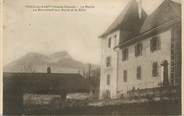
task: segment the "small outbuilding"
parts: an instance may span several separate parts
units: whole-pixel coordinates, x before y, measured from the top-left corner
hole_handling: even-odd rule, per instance
[[[4,73],[3,76],[3,114],[18,114],[23,112],[23,96],[26,95],[30,94],[34,94],[39,95],[37,94],[44,95],[60,95],[63,100],[65,100],[68,93],[90,93],[90,85],[88,81],[79,74],[71,73]]]

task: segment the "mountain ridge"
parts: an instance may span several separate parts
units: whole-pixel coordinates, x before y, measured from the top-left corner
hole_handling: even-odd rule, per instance
[[[75,73],[81,71],[86,68],[86,64],[77,60],[76,60],[73,58],[71,56],[67,51],[59,51],[61,52],[56,52],[52,54],[48,55],[45,55],[40,53],[34,52],[30,52],[25,55],[22,57],[14,61],[9,63],[3,67],[4,71],[2,72],[46,72],[47,67],[51,67],[53,73]]]

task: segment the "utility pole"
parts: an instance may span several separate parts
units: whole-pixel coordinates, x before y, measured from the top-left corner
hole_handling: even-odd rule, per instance
[[[89,82],[91,80],[91,76],[90,78],[91,74],[91,64],[89,64],[88,73]]]

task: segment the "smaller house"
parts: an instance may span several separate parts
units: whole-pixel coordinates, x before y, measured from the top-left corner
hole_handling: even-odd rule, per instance
[[[3,76],[3,102],[4,100],[3,107],[3,113],[6,114],[18,114],[22,112],[24,108],[24,100],[25,96],[29,97],[31,97],[26,95],[28,95],[39,98],[40,97],[36,95],[44,96],[44,99],[48,99],[47,96],[50,95],[56,96],[60,96],[62,100],[66,99],[67,94],[76,93],[90,93],[90,85],[88,81],[79,74],[71,73],[4,73]],[[43,100],[42,99],[43,103],[48,102],[47,100]]]

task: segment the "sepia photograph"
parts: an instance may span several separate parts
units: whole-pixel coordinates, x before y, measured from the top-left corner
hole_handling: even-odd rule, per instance
[[[16,0],[3,0],[3,83],[3,115],[20,115],[24,116],[31,115],[79,115],[86,116],[90,115],[107,116],[114,116],[141,115],[145,116],[160,115],[182,115],[182,24],[182,0],[99,0]]]

